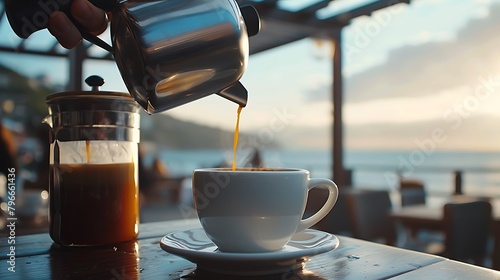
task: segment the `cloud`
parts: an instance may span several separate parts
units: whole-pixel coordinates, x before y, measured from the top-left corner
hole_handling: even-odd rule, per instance
[[[361,102],[405,96],[406,97],[430,95],[451,88],[476,84],[478,77],[496,75],[500,72],[500,54],[498,50],[500,43],[500,36],[496,30],[500,24],[500,5],[492,5],[488,17],[471,21],[459,31],[454,41],[425,43],[421,45],[406,46],[393,51],[389,55],[385,63],[345,79],[344,85],[346,102]]]
[[[344,144],[346,149],[391,149],[433,151],[442,150],[454,151],[458,150],[481,151],[500,151],[500,145],[498,141],[498,123],[500,123],[500,117],[491,115],[483,115],[477,114],[459,120],[455,118],[401,123],[380,123],[357,125],[345,125],[344,130]],[[297,126],[288,128],[280,134],[277,140],[284,147],[298,149],[304,148],[325,149],[330,149],[332,144],[331,140],[332,134],[331,127],[315,127]]]
[[[467,118],[457,119],[451,119],[431,120],[423,122],[393,123],[394,124],[383,123],[364,125],[354,125],[346,126],[345,131],[346,144],[347,148],[359,148],[368,149],[372,148],[381,149],[392,149],[395,147],[402,149],[415,150],[460,150],[483,151],[500,151],[500,146],[498,143],[497,131],[496,127],[500,120],[500,118],[492,115],[475,115]]]

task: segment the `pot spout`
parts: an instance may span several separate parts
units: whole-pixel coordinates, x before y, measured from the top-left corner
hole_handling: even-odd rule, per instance
[[[239,82],[238,82],[225,89],[217,94],[227,99],[236,103],[242,107],[244,107],[247,105],[248,93],[245,87]]]

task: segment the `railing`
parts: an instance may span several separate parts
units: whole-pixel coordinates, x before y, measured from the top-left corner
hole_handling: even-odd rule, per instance
[[[470,193],[466,193],[465,189],[467,186],[464,177],[468,175],[484,175],[484,177],[498,176],[498,180],[492,179],[486,179],[484,184],[489,186],[479,193],[482,195],[486,195],[492,197],[496,197],[500,198],[500,169],[496,168],[467,168],[457,169],[438,167],[421,167],[412,171],[409,176],[394,166],[374,165],[357,165],[346,170],[346,184],[354,187],[359,184],[352,179],[356,176],[354,175],[360,176],[364,173],[379,173],[392,178],[392,180],[398,180],[405,177],[410,177],[414,179],[421,179],[427,177],[430,175],[444,175],[448,174],[451,178],[452,182],[452,194],[472,194]],[[450,193],[446,191],[438,191],[434,190],[429,193],[436,195],[449,195]],[[393,183],[393,187],[397,187],[397,183]],[[387,184],[389,189],[389,184]]]

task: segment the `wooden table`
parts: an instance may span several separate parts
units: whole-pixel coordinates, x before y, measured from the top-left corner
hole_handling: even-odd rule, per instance
[[[390,216],[397,221],[404,227],[414,234],[420,230],[426,230],[441,231],[443,223],[443,206],[445,202],[443,202],[443,205],[436,204],[432,205],[415,205],[396,208],[390,213]],[[493,210],[492,217],[493,215],[492,230],[494,238],[494,246],[492,258],[493,260],[493,267],[498,270],[500,270],[500,201],[497,200],[492,201]]]
[[[466,196],[452,196],[452,197],[441,199],[437,203],[406,206],[404,207],[395,207],[390,214],[392,218],[400,222],[404,226],[412,230],[418,230],[422,229],[433,230],[441,230],[443,217],[443,206],[448,202],[463,202],[475,200],[475,198]],[[500,199],[494,199],[489,202],[492,204],[492,214],[495,223],[500,223]]]
[[[441,230],[442,228],[443,211],[442,207],[433,207],[425,205],[413,205],[394,209],[390,214],[391,217],[401,223],[404,227],[409,229],[413,231],[423,230]]]
[[[15,237],[15,272],[9,271],[8,254],[11,249],[7,238],[0,239],[0,279],[146,279],[239,279],[239,277],[218,275],[196,270],[196,265],[177,256],[164,252],[159,245],[160,238],[168,232],[200,227],[198,220],[191,219],[141,224],[140,235],[136,241],[98,247],[80,248],[61,248],[53,244],[48,234],[38,234]],[[341,245],[335,250],[312,257],[303,270],[287,272],[283,274],[258,277],[251,277],[251,279],[386,279],[394,277],[398,279],[426,279],[439,274],[439,279],[500,279],[500,272],[456,262],[440,257],[346,237],[338,236]]]

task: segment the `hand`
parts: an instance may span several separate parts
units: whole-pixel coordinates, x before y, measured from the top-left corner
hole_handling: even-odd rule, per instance
[[[77,21],[85,28],[94,35],[98,35],[104,32],[108,25],[108,21],[106,13],[86,0],[75,0],[72,5],[70,10],[73,17]],[[70,49],[78,45],[82,40],[82,36],[78,30],[66,15],[63,12],[57,11],[52,13],[49,19],[48,26],[49,31],[59,42],[65,48]]]

